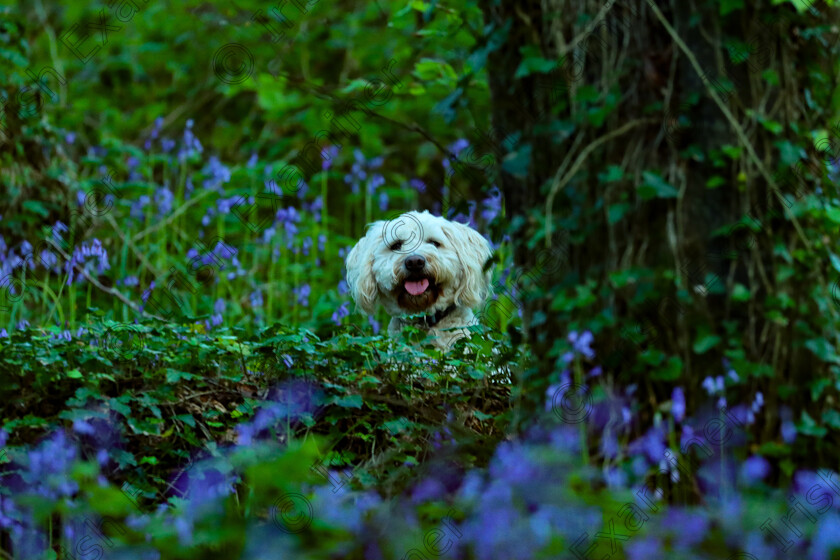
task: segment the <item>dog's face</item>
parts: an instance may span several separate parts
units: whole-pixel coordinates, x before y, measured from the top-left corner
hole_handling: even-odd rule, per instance
[[[481,304],[489,294],[490,272],[483,272],[483,267],[491,255],[491,248],[487,240],[470,227],[425,213],[410,212],[388,222],[380,221],[371,224],[366,234],[349,253],[346,260],[347,280],[351,295],[361,310],[369,314],[374,312],[377,303],[381,302],[391,316],[411,314],[430,314],[447,308],[452,305],[474,308]]]

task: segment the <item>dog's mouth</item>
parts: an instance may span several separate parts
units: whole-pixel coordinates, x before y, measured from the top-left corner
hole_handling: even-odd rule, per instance
[[[403,285],[404,289],[412,296],[419,296],[426,292],[431,284],[430,279],[426,277],[424,277],[417,279],[406,279]]]
[[[410,312],[415,313],[423,311],[434,305],[442,293],[442,286],[435,281],[434,277],[424,274],[418,274],[414,273],[404,278],[395,288],[394,294],[400,307]]]

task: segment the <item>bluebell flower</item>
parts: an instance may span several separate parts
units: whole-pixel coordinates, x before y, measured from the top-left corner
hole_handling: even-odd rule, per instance
[[[322,161],[322,170],[328,170],[332,166],[339,152],[339,148],[335,146],[329,146],[324,150],[326,153],[326,157]]]
[[[743,482],[749,485],[752,485],[754,481],[763,480],[770,472],[770,464],[764,457],[756,455],[750,457],[742,464],[740,472],[740,477]]]
[[[130,216],[137,219],[141,219],[144,217],[144,213],[143,208],[151,202],[151,198],[147,195],[142,195],[134,202],[133,202],[130,208]]]
[[[248,161],[246,165],[247,168],[253,168],[257,165],[258,161],[258,156],[256,152],[253,152]]]
[[[76,419],[73,423],[73,431],[77,433],[87,435],[91,435],[95,434],[95,429],[89,423],[85,421],[80,419]]]
[[[420,193],[424,193],[426,191],[426,187],[425,183],[421,180],[416,178],[414,178],[409,181],[410,186],[416,190]]]
[[[684,393],[682,387],[675,387],[672,393],[672,406],[671,411],[675,421],[678,422],[682,422],[685,417],[686,409],[686,405]]]
[[[368,316],[368,321],[372,328],[374,335],[375,335],[379,334],[381,327],[380,323],[375,319],[374,320],[373,316]]]
[[[797,430],[795,424],[790,420],[786,420],[781,423],[780,431],[783,441],[788,444],[792,444],[795,440],[797,436]]]
[[[72,132],[68,132],[65,136],[65,142],[72,145],[75,141],[76,137],[76,134]]]
[[[830,560],[835,557],[837,551],[840,550],[840,516],[835,512],[828,512],[828,514],[818,520],[816,529],[812,539],[809,560]]]
[[[340,326],[343,318],[347,317],[350,313],[348,308],[349,306],[349,302],[343,302],[340,306],[332,315],[332,319],[336,324]]]
[[[251,293],[249,297],[252,308],[261,308],[263,305],[263,297],[261,292],[257,289]]]
[[[318,239],[318,251],[320,252],[324,252],[325,250],[325,245],[327,240],[327,236],[324,234],[319,234]]]
[[[759,391],[756,393],[755,398],[751,406],[751,412],[758,413],[764,404],[764,400],[763,393]]]
[[[481,212],[482,218],[488,222],[492,222],[493,219],[501,213],[502,199],[502,192],[494,185],[488,193],[488,197],[483,200],[482,203],[483,208]]]
[[[657,558],[662,557],[662,546],[660,540],[653,536],[646,536],[640,539],[637,539],[626,545],[626,549],[628,560],[648,560],[652,558]]]
[[[306,283],[298,287],[293,288],[293,292],[297,299],[297,303],[305,307],[308,307],[309,303],[308,299],[311,292],[310,285]]]
[[[368,190],[369,194],[373,194],[379,187],[385,184],[385,178],[381,174],[377,173],[373,174],[368,182]]]
[[[231,177],[231,173],[229,168],[220,162],[220,160],[215,156],[211,156],[208,161],[208,163],[202,171],[209,176],[204,181],[202,186],[206,189],[218,191],[222,185],[230,181]]]
[[[162,186],[155,192],[155,203],[158,208],[159,217],[163,217],[171,212],[174,200],[174,195],[168,187]]]
[[[163,153],[167,153],[175,147],[176,143],[175,141],[168,138],[162,138],[161,141],[161,149]]]
[[[415,486],[412,492],[411,501],[415,504],[441,499],[445,497],[447,492],[446,488],[440,481],[435,478],[430,477],[422,480],[420,483]]]
[[[294,361],[290,355],[286,354],[282,354],[282,359],[287,368],[291,368],[294,364]]]
[[[595,358],[595,353],[591,348],[591,344],[593,341],[593,334],[587,330],[579,335],[575,330],[568,334],[568,341],[572,344],[575,351],[583,355],[590,360]]]
[[[192,130],[193,120],[189,119],[186,124],[183,136],[183,144],[178,154],[178,159],[182,162],[189,158],[203,153],[203,148],[200,142],[194,134]]]
[[[388,207],[389,202],[389,198],[387,193],[383,191],[379,195],[379,205],[380,211],[386,211]]]
[[[339,281],[338,286],[338,294],[341,296],[345,295],[349,293],[349,287],[347,283],[344,279],[343,279]]]

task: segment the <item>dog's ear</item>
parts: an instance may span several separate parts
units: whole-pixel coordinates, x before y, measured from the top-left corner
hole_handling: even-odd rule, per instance
[[[376,222],[370,225],[366,235],[361,239],[357,243],[346,257],[347,281],[351,296],[359,309],[368,314],[374,313],[378,299],[378,292],[373,272],[374,252],[377,243],[382,243],[381,234],[382,222]]]
[[[475,230],[468,226],[455,222],[448,222],[442,226],[443,231],[449,242],[454,249],[462,266],[463,281],[456,291],[455,300],[458,304],[471,308],[479,306],[490,294],[491,270],[484,271],[485,265],[492,255],[492,250],[489,242]]]

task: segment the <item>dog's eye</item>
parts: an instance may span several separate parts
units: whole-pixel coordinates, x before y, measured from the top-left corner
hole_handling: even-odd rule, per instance
[[[393,251],[399,251],[402,246],[402,241],[396,241],[390,246],[390,250]]]
[[[434,240],[428,240],[428,242],[437,248],[440,248],[441,246],[441,245],[438,241]]]

